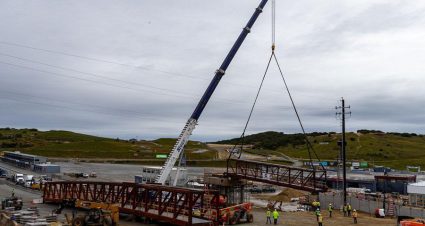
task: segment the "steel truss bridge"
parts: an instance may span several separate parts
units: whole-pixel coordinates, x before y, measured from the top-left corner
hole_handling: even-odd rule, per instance
[[[77,199],[87,201],[119,204],[120,213],[131,214],[175,225],[185,226],[198,225],[210,225],[218,222],[217,215],[219,210],[217,205],[210,205],[218,202],[218,191],[210,191],[206,195],[204,190],[183,188],[152,184],[119,183],[107,182],[64,181],[59,182],[49,182],[44,186],[43,199],[45,203],[61,203],[65,200],[72,201]],[[194,212],[198,212],[198,216],[194,216]],[[212,211],[208,211],[211,207]]]
[[[235,159],[228,159],[228,169],[226,174],[231,177],[250,180],[260,182],[307,191],[314,193],[322,192],[327,190],[326,181],[326,170],[321,170],[311,169],[282,165],[264,162]]]

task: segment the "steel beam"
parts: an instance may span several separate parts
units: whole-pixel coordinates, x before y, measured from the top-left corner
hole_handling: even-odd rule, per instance
[[[312,192],[319,192],[326,191],[327,187],[324,181],[326,181],[326,171],[322,170],[316,170],[290,166],[254,161],[235,159],[230,159],[228,163],[228,176],[241,179],[246,179],[281,186]]]

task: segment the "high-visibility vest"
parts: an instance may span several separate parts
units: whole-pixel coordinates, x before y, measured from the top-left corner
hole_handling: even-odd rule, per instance
[[[274,210],[276,211],[273,211],[273,217],[274,219],[278,219],[279,215],[278,211]]]
[[[344,212],[348,211],[347,210],[347,206],[345,204],[343,207]]]
[[[331,205],[329,205],[328,210],[330,212],[332,212],[333,208]]]
[[[266,215],[268,217],[272,216],[271,215],[271,211],[269,210],[267,210]]]
[[[353,212],[353,218],[357,218],[358,217],[358,213],[357,212]]]
[[[323,223],[323,217],[320,215],[318,218],[318,222],[321,223]]]
[[[347,207],[350,212],[352,209],[351,205],[347,205],[349,206]]]

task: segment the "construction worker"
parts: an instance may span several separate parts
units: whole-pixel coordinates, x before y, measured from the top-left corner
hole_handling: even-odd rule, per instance
[[[352,217],[353,215],[354,224],[358,224],[357,223],[358,214],[355,208],[353,211]]]
[[[317,207],[317,203],[315,199],[312,203],[313,210],[316,211]]]
[[[344,217],[348,216],[347,215],[347,205],[345,204],[343,205],[343,209]]]
[[[271,224],[272,224],[271,219],[271,210],[269,209],[267,209],[266,213],[267,221],[266,219],[266,224],[270,223]]]
[[[329,203],[328,209],[329,213],[329,217],[332,218],[332,216],[333,208],[332,203]]]
[[[323,217],[319,212],[318,218],[317,222],[318,220],[318,226],[322,226],[323,222]]]
[[[351,216],[352,207],[348,202],[347,204],[347,208],[348,216]]]
[[[320,210],[318,207],[315,212],[315,213],[317,220],[318,222],[319,220],[319,215],[321,215]]]
[[[279,214],[277,210],[275,209],[274,208],[273,215],[274,223],[276,226],[279,216]]]

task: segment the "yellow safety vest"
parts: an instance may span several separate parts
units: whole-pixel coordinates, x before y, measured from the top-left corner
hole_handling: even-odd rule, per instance
[[[279,215],[278,211],[274,211],[273,213],[273,217],[274,219],[278,219]]]
[[[271,211],[269,209],[266,213],[266,216],[269,217],[271,216]]]
[[[320,215],[318,218],[318,222],[321,223],[323,223],[323,217]]]

